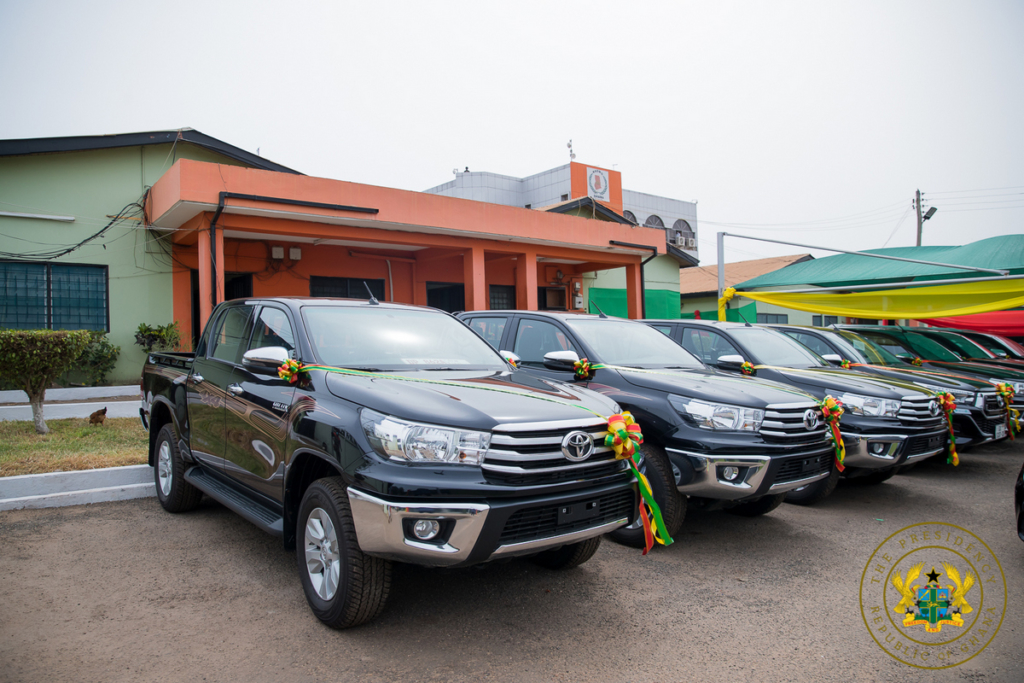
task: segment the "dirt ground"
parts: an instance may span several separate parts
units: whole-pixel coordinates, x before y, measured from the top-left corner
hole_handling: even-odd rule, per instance
[[[573,571],[553,573],[521,560],[466,570],[433,570],[397,565],[390,605],[377,621],[345,632],[322,627],[305,605],[294,558],[273,539],[212,501],[188,515],[167,515],[153,499],[56,509],[0,513],[0,680],[7,681],[415,681],[424,680],[491,681],[1024,681],[1024,546],[1014,531],[1011,488],[1024,456],[1023,440],[964,455],[958,469],[932,462],[875,487],[841,486],[830,499],[812,509],[785,505],[764,518],[746,519],[719,512],[691,513],[675,544],[647,556],[606,540],[593,560]],[[968,529],[985,540],[1001,561],[1008,588],[1008,609],[999,634],[984,652],[959,667],[923,672],[890,659],[872,640],[861,618],[858,597],[860,576],[873,549],[895,530],[924,521],[948,522]]]

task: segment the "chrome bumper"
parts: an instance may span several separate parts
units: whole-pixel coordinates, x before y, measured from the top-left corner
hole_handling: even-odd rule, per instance
[[[452,566],[466,562],[474,549],[485,525],[491,507],[486,504],[447,503],[443,504],[389,502],[362,491],[349,487],[347,491],[358,542],[361,550],[369,555],[426,566]],[[556,536],[499,546],[487,559],[534,553],[602,535],[628,523],[628,519],[621,519],[594,527]],[[454,526],[445,543],[422,542],[407,538],[404,523],[405,519],[432,519],[453,522]]]
[[[703,497],[724,500],[737,500],[753,496],[760,489],[772,459],[768,456],[742,455],[710,455],[685,451],[678,449],[666,448],[667,452],[674,453],[688,458],[694,467],[694,478],[690,483],[677,487],[679,492],[688,496]],[[827,471],[800,480],[777,483],[770,487],[766,493],[774,494],[786,492],[809,484],[829,476]],[[743,474],[734,481],[727,481],[719,477],[720,468],[729,467],[743,468]]]
[[[854,467],[873,469],[881,469],[893,466],[901,461],[900,455],[904,442],[909,438],[920,436],[926,437],[944,434],[945,429],[926,434],[903,435],[895,434],[879,434],[863,435],[841,432],[846,450],[844,465]],[[908,456],[904,462],[914,461],[941,453],[945,450],[945,445],[938,449]],[[872,452],[872,447],[878,444],[882,444],[883,448],[880,453]]]

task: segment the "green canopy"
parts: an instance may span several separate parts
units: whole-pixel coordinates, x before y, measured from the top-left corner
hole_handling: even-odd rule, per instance
[[[894,283],[915,280],[926,280],[987,277],[987,273],[909,263],[849,254],[839,254],[787,266],[736,285],[737,291],[802,285],[828,287]],[[1024,274],[1024,234],[995,237],[960,246],[937,246],[903,247],[869,250],[864,252],[907,258],[995,269],[1007,269],[1013,274]]]

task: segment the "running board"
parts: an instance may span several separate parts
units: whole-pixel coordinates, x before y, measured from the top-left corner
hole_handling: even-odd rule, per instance
[[[185,473],[184,479],[207,495],[211,497],[259,528],[276,536],[283,536],[283,519],[281,515],[267,507],[255,501],[224,482],[206,472],[198,466],[190,467]]]

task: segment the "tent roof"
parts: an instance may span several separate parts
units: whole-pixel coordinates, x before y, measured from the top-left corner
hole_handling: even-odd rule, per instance
[[[839,254],[788,266],[738,284],[736,289],[747,290],[802,285],[829,287],[865,284],[880,284],[919,280],[984,277],[986,273],[894,261],[849,254]],[[1024,235],[1018,234],[995,237],[960,246],[936,246],[906,247],[868,250],[864,252],[994,269],[1006,269],[1015,274],[1024,273]]]

